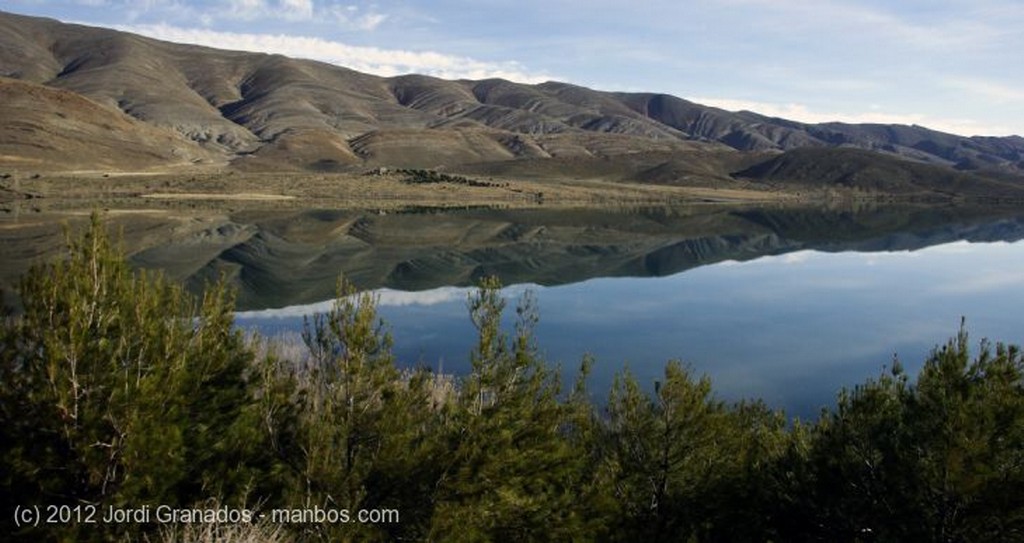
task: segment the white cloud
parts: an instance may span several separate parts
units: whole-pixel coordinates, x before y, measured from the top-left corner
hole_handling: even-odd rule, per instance
[[[280,0],[280,8],[284,17],[289,20],[309,20],[313,18],[314,8],[312,0]]]
[[[327,18],[348,27],[359,30],[368,31],[374,30],[381,24],[388,19],[388,15],[377,13],[361,13],[358,7],[354,6],[350,6],[332,5],[324,10]]]
[[[376,291],[379,306],[400,306],[419,305],[428,306],[457,301],[465,301],[470,289],[455,287],[441,287],[424,291],[401,291],[384,288]]]
[[[157,16],[174,20],[193,20],[202,16],[200,12],[182,0],[140,0],[131,2],[124,0],[103,0],[96,7],[107,7],[107,13],[118,13],[124,20],[131,21],[141,20],[150,17]]]
[[[386,15],[378,14],[369,14],[359,17],[356,22],[357,26],[358,27],[364,30],[373,30],[388,18]]]
[[[233,19],[246,20],[246,21],[255,19],[259,17],[266,11],[267,7],[263,0],[230,0],[226,9],[226,13],[220,13],[216,14],[210,13],[206,13],[207,21],[203,24],[208,24],[219,16],[226,16]]]
[[[966,255],[974,252],[978,244],[969,242],[965,240],[958,241],[927,247],[920,250],[919,253],[941,254]]]
[[[922,114],[896,114],[883,112],[876,106],[870,107],[868,111],[853,114],[845,113],[814,111],[805,105],[797,103],[782,103],[707,97],[688,98],[698,103],[731,111],[746,110],[769,116],[809,123],[840,122],[856,124],[867,123],[919,125],[935,130],[967,136],[977,135],[996,136],[1007,136],[1015,133],[1012,128],[1002,125],[993,125],[973,120],[953,118],[937,118]]]
[[[987,17],[969,10],[961,10],[957,16],[946,15],[941,9],[935,11],[943,16],[929,17],[929,11],[917,10],[918,15],[913,17],[901,12],[897,2],[885,9],[868,6],[863,3],[843,0],[821,0],[813,2],[802,0],[719,0],[722,5],[740,9],[752,7],[764,10],[766,17],[759,23],[782,32],[818,32],[825,30],[836,39],[850,39],[863,43],[873,42],[890,46],[907,46],[918,50],[959,52],[965,49],[982,49],[990,46],[1004,34]]]
[[[400,307],[415,305],[429,306],[456,301],[464,301],[470,289],[457,287],[441,287],[424,291],[400,291],[384,288],[372,292],[377,298],[377,307],[383,307],[393,306]],[[324,301],[307,304],[289,306],[281,308],[236,312],[236,318],[243,319],[294,318],[313,315],[315,313],[325,314],[331,310],[336,302],[333,298]]]
[[[326,314],[334,305],[334,299],[310,304],[289,306],[281,308],[244,311],[235,312],[236,319],[269,319],[273,318],[277,319],[296,318],[306,316],[310,316],[316,313]]]
[[[312,20],[314,15],[314,6],[312,0],[278,0],[271,4],[264,0],[229,0],[225,6],[210,6],[202,15],[212,20],[227,18],[248,21],[260,19],[283,19],[289,21],[305,21]]]
[[[339,24],[348,29],[366,31],[372,31],[389,17],[376,11],[362,12],[358,6],[348,6],[335,3],[318,5],[312,0],[223,0],[202,4],[196,7],[178,10],[179,20],[198,20],[207,26],[217,21],[265,21],[310,22],[326,22]],[[139,12],[151,11],[160,6],[150,5]],[[105,2],[110,0],[78,0],[82,1]],[[168,6],[161,6],[166,10]]]
[[[979,96],[981,98],[1002,103],[1011,102],[1024,102],[1024,89],[1008,86],[992,81],[973,78],[956,78],[945,81],[946,85],[955,88],[969,92]]]
[[[812,258],[815,253],[812,251],[806,250],[804,251],[799,251],[785,254],[780,256],[779,259],[783,264],[801,264],[806,262]]]
[[[313,37],[225,32],[203,29],[183,28],[162,24],[150,25],[119,25],[117,29],[168,41],[227,49],[271,53],[326,62],[381,76],[392,76],[409,73],[416,73],[451,79],[472,79],[501,78],[524,83],[539,83],[553,78],[545,74],[531,72],[517,62],[491,62],[428,51],[414,51],[349,45],[344,43]]]

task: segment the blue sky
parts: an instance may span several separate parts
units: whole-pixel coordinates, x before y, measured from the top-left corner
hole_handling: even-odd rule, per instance
[[[918,124],[964,135],[1024,135],[1024,3],[1020,0],[714,0],[694,1],[526,0],[422,1],[382,0],[370,2],[339,0],[66,0],[3,0],[0,9],[135,32],[162,39],[236,49],[267,51],[331,62],[382,75],[416,72],[451,78],[501,77],[523,82],[566,81],[603,90],[663,92],[731,110],[746,109],[808,122],[839,121]]]

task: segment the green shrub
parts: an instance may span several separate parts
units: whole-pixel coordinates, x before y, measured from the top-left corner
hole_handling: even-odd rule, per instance
[[[254,357],[239,331],[233,327],[233,298],[223,283],[210,286],[200,302],[157,275],[129,270],[121,251],[113,246],[95,214],[86,233],[77,239],[69,239],[66,258],[34,269],[23,280],[20,293],[25,313],[4,323],[2,425],[6,434],[4,456],[5,506],[58,504],[121,505],[142,506],[148,504],[186,505],[207,496],[215,496],[236,504],[259,486],[261,466],[253,465],[253,452],[262,448],[247,374]],[[68,525],[68,532],[86,528]]]

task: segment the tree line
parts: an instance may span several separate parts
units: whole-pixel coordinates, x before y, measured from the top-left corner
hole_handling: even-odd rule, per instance
[[[246,540],[301,541],[1020,541],[1024,539],[1024,367],[1019,348],[982,342],[973,355],[965,328],[930,355],[913,380],[897,361],[876,378],[842,391],[816,421],[791,421],[759,400],[728,404],[717,399],[709,379],[672,360],[650,394],[627,370],[617,376],[606,400],[597,406],[586,388],[591,359],[584,358],[573,383],[560,383],[559,371],[543,360],[533,339],[538,312],[531,294],[518,300],[512,329],[501,327],[506,304],[496,279],[484,279],[467,304],[476,335],[469,374],[456,378],[400,368],[391,352],[392,339],[377,314],[375,298],[341,282],[332,310],[308,319],[302,335],[309,355],[294,361],[275,354],[274,346],[247,338],[233,323],[234,297],[224,282],[210,285],[198,299],[156,273],[132,271],[96,216],[87,232],[69,240],[66,257],[32,270],[20,284],[21,313],[6,316],[0,329],[0,482],[3,486],[1,531],[21,540],[228,540],[241,529]],[[19,527],[14,511],[20,507],[208,507],[212,505],[261,511],[277,508],[398,511],[398,522],[254,524],[242,527],[70,522]]]

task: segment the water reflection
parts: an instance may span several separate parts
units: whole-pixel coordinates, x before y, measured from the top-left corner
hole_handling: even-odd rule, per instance
[[[231,215],[230,222],[139,251],[132,258],[137,265],[165,269],[195,289],[224,273],[239,287],[239,305],[246,310],[310,303],[331,297],[340,272],[362,289],[388,288],[405,291],[420,291],[446,286],[469,286],[485,275],[498,275],[504,284],[534,283],[544,285],[568,284],[600,277],[644,277],[672,275],[685,270],[727,260],[744,260],[810,249],[829,251],[883,251],[915,249],[958,240],[994,241],[1024,238],[1024,222],[1013,210],[955,207],[883,207],[840,211],[823,209],[746,209],[718,206],[698,206],[689,208],[633,210],[471,210],[377,214],[319,210]]]
[[[532,284],[542,309],[538,338],[547,358],[572,370],[586,351],[597,355],[593,390],[603,398],[613,374],[627,364],[645,383],[657,379],[666,360],[677,357],[712,375],[723,398],[761,397],[800,416],[813,416],[820,406],[831,402],[837,389],[873,376],[898,352],[908,368],[915,369],[931,347],[955,332],[961,315],[967,315],[973,335],[1020,342],[1016,310],[1023,305],[1024,218],[1019,209],[978,206],[869,206],[834,209],[770,208],[701,205],[684,208],[628,210],[417,210],[385,214],[347,210],[242,211],[191,216],[134,213],[111,216],[115,228],[124,228],[125,244],[136,266],[159,269],[196,290],[223,273],[239,290],[240,322],[274,331],[299,329],[302,314],[329,309],[339,272],[363,289],[379,289],[383,316],[392,324],[399,359],[453,372],[465,372],[473,335],[465,307],[466,289],[482,276],[496,274],[516,292]],[[0,288],[8,287],[32,263],[58,251],[61,237],[59,220],[0,220]]]
[[[682,208],[631,209],[433,210],[418,208],[384,214],[350,210],[309,210],[206,212],[195,216],[165,212],[115,214],[108,217],[115,231],[121,230],[133,265],[159,269],[196,292],[223,274],[237,287],[239,308],[250,310],[312,303],[332,297],[339,273],[363,289],[389,288],[404,291],[422,291],[448,286],[469,286],[485,275],[498,275],[504,284],[564,285],[601,277],[660,277],[727,260],[743,261],[811,249],[822,251],[885,251],[917,249],[958,240],[989,241],[1024,239],[1024,222],[1018,209],[977,206],[866,206],[835,209],[778,207],[745,209],[738,206],[696,205]],[[85,224],[87,212],[30,219],[0,218],[0,289],[13,285],[30,264],[59,252],[62,242],[61,223]]]
[[[603,398],[614,374],[625,365],[648,384],[659,377],[666,359],[678,358],[711,375],[722,398],[732,400],[757,396],[800,417],[813,417],[821,406],[831,403],[838,389],[874,376],[898,354],[905,367],[915,372],[932,346],[955,333],[961,316],[966,315],[973,337],[1019,341],[1023,339],[1016,315],[1024,300],[1024,243],[970,243],[963,241],[911,251],[869,253],[802,251],[741,262],[728,261],[665,277],[649,278],[601,278],[557,287],[534,286],[542,314],[537,336],[546,358],[572,370],[586,351],[597,356],[592,384],[594,392]],[[399,358],[454,372],[465,371],[473,334],[465,309],[466,289],[444,288],[394,298],[394,291],[381,291],[383,315],[393,328]],[[241,315],[240,323],[277,329],[298,326],[296,315],[311,307]],[[520,285],[506,293],[511,299],[525,287]]]

